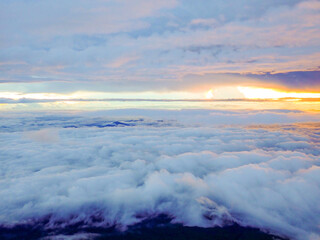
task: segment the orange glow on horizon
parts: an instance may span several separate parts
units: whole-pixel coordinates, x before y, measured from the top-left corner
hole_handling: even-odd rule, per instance
[[[287,92],[279,90],[267,88],[249,87],[240,87],[239,85],[238,89],[244,96],[245,98],[250,99],[272,99],[291,98],[295,98],[299,99],[308,98],[308,99],[315,98],[320,98],[320,93],[315,93],[295,92]]]

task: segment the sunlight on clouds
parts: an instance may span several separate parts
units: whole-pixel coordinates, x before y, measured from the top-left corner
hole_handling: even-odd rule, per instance
[[[212,99],[214,97],[212,89],[211,89],[207,92],[206,97],[208,99]]]
[[[170,100],[179,99],[203,99],[202,93],[194,92],[175,91],[161,92],[152,91],[138,92],[99,92],[81,91],[71,93],[67,94],[47,93],[33,93],[11,92],[0,92],[0,98],[10,99],[14,100],[25,99],[48,100],[70,100],[81,99],[85,100],[100,99],[144,99],[172,99]]]
[[[239,85],[238,90],[248,99],[270,99],[291,98],[320,98],[320,93],[308,93],[290,92],[286,92],[278,90],[272,89],[263,88],[251,87],[240,87]]]
[[[23,99],[36,99],[41,100],[39,99],[46,100],[51,100],[62,99],[66,100],[74,98],[72,95],[67,95],[52,93],[30,93],[26,94],[18,92],[0,92],[0,98],[4,98],[16,100]]]
[[[20,94],[21,93],[13,92],[1,92],[0,94],[0,98],[5,98],[10,99],[17,100],[22,98]]]
[[[244,95],[239,91],[237,87],[230,86],[226,86],[224,87],[220,87],[213,90],[214,89],[210,89],[206,94],[206,99],[214,99],[216,100],[221,99],[243,99],[244,97]]]

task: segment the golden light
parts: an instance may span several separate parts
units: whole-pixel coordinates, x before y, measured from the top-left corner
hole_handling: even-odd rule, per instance
[[[23,98],[19,95],[21,94],[17,92],[0,92],[0,98],[4,98],[16,100]]]
[[[74,97],[70,95],[66,95],[51,93],[31,93],[27,94],[16,92],[0,92],[0,98],[6,98],[15,100],[24,99],[37,99],[42,100],[40,99],[51,100],[55,100],[62,99],[64,100],[73,99]]]
[[[272,89],[263,88],[251,87],[240,87],[239,85],[238,89],[244,96],[245,98],[250,99],[270,99],[291,98],[320,98],[320,93],[308,93],[292,92],[288,92]]]
[[[213,92],[213,90],[211,89],[207,92],[206,97],[206,99],[212,99],[214,97]]]

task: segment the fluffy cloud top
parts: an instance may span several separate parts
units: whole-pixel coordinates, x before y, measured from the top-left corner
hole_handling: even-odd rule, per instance
[[[291,124],[293,111],[267,113],[274,123],[280,122],[275,116],[281,116],[283,125],[237,125],[238,121],[248,116],[256,119],[255,124],[265,123],[259,112],[248,112],[242,115],[236,112],[220,112],[226,119],[231,116],[235,123],[228,126],[212,124],[211,120],[219,116],[219,112],[193,111],[185,111],[183,118],[179,112],[172,111],[168,119],[160,118],[162,112],[144,112],[145,116],[149,114],[149,120],[141,119],[142,112],[127,112],[127,118],[119,117],[119,111],[113,111],[72,116],[63,114],[53,115],[14,114],[3,119],[0,137],[1,144],[0,153],[1,168],[0,173],[0,225],[6,226],[37,221],[49,216],[46,228],[56,228],[79,222],[89,226],[109,226],[116,225],[121,228],[141,221],[146,218],[164,213],[173,217],[173,222],[178,222],[188,226],[199,226],[203,227],[220,226],[234,222],[244,226],[251,226],[294,239],[318,239],[320,235],[319,225],[320,221],[320,165],[319,156],[320,152],[319,123],[301,123]],[[193,122],[182,121],[186,115],[195,117]],[[296,122],[304,121],[296,118]]]

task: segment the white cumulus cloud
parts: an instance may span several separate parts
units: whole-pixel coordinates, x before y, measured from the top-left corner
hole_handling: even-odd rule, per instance
[[[53,115],[9,115],[5,120],[12,131],[8,131],[2,122],[0,137],[0,226],[6,226],[37,221],[50,217],[46,227],[63,227],[69,224],[80,222],[90,226],[110,226],[115,225],[122,228],[158,214],[168,214],[176,222],[189,226],[209,227],[235,223],[245,226],[250,226],[293,239],[316,239],[320,237],[320,201],[320,136],[319,123],[291,123],[288,117],[281,125],[224,125],[208,124],[204,126],[179,121],[179,112],[173,111],[171,117],[176,113],[175,121],[166,120],[161,122],[154,112],[148,121],[135,116],[131,119],[136,124],[128,125],[118,124],[101,126],[102,115],[110,121],[112,112],[96,113],[84,114],[80,117],[61,114]],[[233,115],[235,119],[243,119],[240,113],[226,112],[227,116]],[[214,111],[209,115],[203,110],[202,121],[207,117],[209,123]],[[118,122],[129,123],[130,119],[119,118]],[[260,113],[251,111],[249,119]],[[101,221],[94,221],[94,216],[99,216]],[[186,111],[185,114],[192,115],[192,111]],[[194,116],[202,116],[200,111]],[[278,114],[290,115],[292,112]]]

